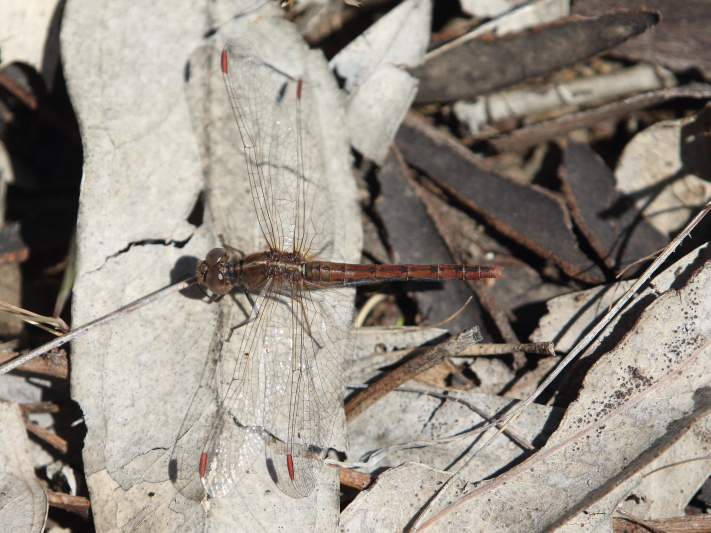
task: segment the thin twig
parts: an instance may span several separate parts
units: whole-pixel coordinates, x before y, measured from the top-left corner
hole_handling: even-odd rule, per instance
[[[346,486],[358,489],[359,490],[365,490],[371,485],[375,478],[376,477],[366,473],[360,472],[334,464],[329,464],[330,467],[339,469],[340,475],[340,484]]]
[[[478,344],[467,349],[457,355],[466,356],[474,356],[495,355],[506,354],[514,352],[521,352],[530,354],[545,355],[552,357],[556,356],[555,351],[554,343],[546,341],[547,342],[540,342],[516,344]]]
[[[366,320],[369,315],[376,306],[382,302],[387,300],[388,296],[384,294],[380,293],[374,295],[366,301],[362,308],[358,313],[355,323],[355,327],[358,328],[362,327]]]
[[[452,401],[463,405],[484,419],[492,423],[492,427],[498,425],[498,421],[494,418],[468,400],[456,396],[451,394],[425,390],[415,389],[410,389],[401,387],[396,390],[403,392],[416,393],[448,401]],[[514,433],[508,428],[504,433],[522,448],[530,451],[536,448],[524,438]],[[516,402],[513,400],[512,404]]]
[[[23,421],[26,429],[40,439],[53,447],[62,454],[67,454],[69,447],[68,442],[51,431],[33,422],[24,416]]]
[[[41,328],[50,333],[57,335],[63,334],[57,331],[68,332],[70,327],[60,318],[56,317],[46,317],[13,305],[7,302],[0,301],[0,313],[6,314],[9,317],[24,321]],[[42,324],[50,324],[54,329],[50,329]]]
[[[19,404],[20,411],[24,415],[40,413],[57,413],[73,404],[70,401],[62,402],[62,405],[51,401],[44,401],[42,402],[37,402],[25,404]]]
[[[58,350],[60,351],[51,353],[44,357],[39,357],[19,366],[16,370],[44,375],[60,379],[67,379],[69,375],[67,356],[65,350]],[[14,351],[0,351],[0,364],[11,360],[20,354]]]
[[[472,301],[473,297],[469,297],[459,309],[451,315],[443,320],[435,324],[420,327],[417,331],[424,331],[430,329],[438,328],[448,323],[454,319],[460,314],[461,314],[471,301]]]
[[[664,533],[701,533],[711,531],[711,515],[705,514],[700,515],[691,515],[660,519],[641,521],[627,517],[623,518],[613,517],[613,531],[616,533],[648,533],[651,531],[660,531]],[[626,515],[617,508],[616,513]],[[631,527],[630,522],[631,522],[637,527]]]
[[[654,533],[668,533],[665,529],[661,529],[656,527],[649,522],[628,513],[622,508],[618,508],[615,512],[634,524],[641,526],[645,528]]]
[[[47,489],[48,502],[50,506],[61,508],[67,511],[72,512],[86,519],[90,518],[89,517],[90,501],[84,497],[55,492]]]
[[[186,280],[157,291],[131,303],[115,311],[77,328],[31,351],[26,354],[0,366],[0,375],[4,374],[10,371],[40,355],[59,347],[72,340],[86,333],[96,327],[109,323],[168,295],[179,291],[189,287],[195,283],[195,276]]]
[[[408,392],[426,395],[445,400],[455,401],[464,405],[483,418],[486,422],[471,429],[452,435],[430,440],[419,440],[390,446],[369,452],[357,462],[343,462],[331,459],[326,460],[327,464],[348,468],[372,468],[390,454],[405,450],[437,446],[460,441],[484,433],[492,428],[501,426],[500,422],[466,400],[450,395],[436,392],[417,389],[400,388],[394,389],[399,392]],[[535,450],[533,445],[506,428],[505,433],[523,449],[530,451]]]
[[[550,342],[538,342],[536,343],[510,344],[503,343],[475,344],[470,346],[458,353],[452,355],[452,357],[474,357],[494,355],[500,355],[518,352],[551,356],[555,356],[554,348],[554,344]],[[428,345],[414,348],[389,351],[386,355],[394,358],[406,356],[413,356],[421,353],[428,349]]]
[[[485,285],[473,282],[468,282],[469,286],[477,296],[479,302],[493,320],[504,341],[509,344],[520,344],[518,337],[514,331],[508,318],[504,312],[491,296]],[[513,370],[517,371],[525,366],[527,361],[523,352],[516,350],[513,354]]]
[[[0,85],[4,87],[9,92],[31,110],[35,111],[38,107],[37,98],[28,92],[8,74],[3,71],[0,74]]]
[[[472,301],[472,297],[469,297],[465,303],[455,312],[451,315],[438,323],[424,326],[408,326],[399,328],[395,327],[390,328],[379,331],[374,331],[374,333],[406,333],[416,331],[425,331],[431,329],[435,329],[446,324],[461,314],[468,304]],[[362,327],[365,317],[361,320],[360,316],[363,311],[360,312],[355,327]]]

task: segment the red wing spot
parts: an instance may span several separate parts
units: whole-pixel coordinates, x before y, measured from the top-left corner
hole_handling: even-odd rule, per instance
[[[223,73],[227,73],[228,71],[227,58],[226,50],[222,50],[221,60],[221,64]]]
[[[207,459],[207,453],[203,452],[201,456],[199,468],[199,474],[201,478],[204,478],[205,473],[206,469]]]
[[[287,466],[289,474],[291,480],[294,481],[295,477],[293,461],[292,455],[288,453],[287,458]]]
[[[299,79],[297,85],[297,99],[301,99],[301,93],[302,89],[303,81],[302,79]]]

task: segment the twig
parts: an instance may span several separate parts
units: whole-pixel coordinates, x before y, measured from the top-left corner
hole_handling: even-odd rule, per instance
[[[490,427],[497,426],[498,422],[495,418],[489,415],[484,411],[469,401],[450,394],[444,394],[440,392],[415,389],[410,389],[401,387],[396,390],[403,392],[417,393],[440,399],[447,401],[452,401],[465,406],[485,420],[491,422],[491,425],[487,424],[487,429],[483,429],[484,432]],[[516,434],[507,428],[504,433],[522,448],[530,451],[536,449],[533,445],[525,439]],[[473,433],[473,431],[468,431],[467,434]],[[475,429],[482,431],[481,427]]]
[[[0,72],[0,85],[4,87],[9,92],[31,110],[33,111],[37,110],[38,106],[37,99],[34,95],[29,93],[14,80],[13,78],[3,71],[4,72]]]
[[[366,301],[364,305],[358,313],[355,323],[355,327],[358,328],[362,327],[366,320],[368,316],[377,305],[382,302],[387,300],[388,296],[384,294],[375,294],[370,298]]]
[[[67,511],[72,512],[86,519],[90,518],[89,517],[90,502],[87,498],[79,496],[74,496],[62,493],[58,493],[47,489],[48,502],[50,506],[61,508]]]
[[[360,461],[345,463],[337,460],[327,459],[327,464],[347,468],[372,468],[389,454],[405,450],[437,446],[460,441],[484,433],[492,428],[501,426],[500,422],[466,400],[451,395],[430,391],[415,389],[411,389],[399,387],[396,391],[422,394],[445,400],[455,401],[464,405],[483,418],[486,422],[471,429],[452,435],[431,440],[412,441],[375,450],[365,455]],[[534,446],[508,429],[504,432],[523,449],[530,451],[535,450]]]
[[[518,352],[551,356],[555,356],[554,348],[554,344],[550,342],[539,342],[535,343],[511,344],[502,343],[482,344],[471,345],[460,352],[452,355],[452,357],[456,357],[500,355]],[[389,351],[386,355],[394,357],[400,357],[408,355],[412,356],[423,352],[430,348],[426,346],[423,346],[414,348]]]
[[[50,333],[57,335],[62,335],[57,330],[65,332],[69,332],[69,327],[61,318],[55,317],[46,317],[18,307],[4,301],[0,301],[0,313],[6,314],[9,317],[24,321],[28,323],[36,326]],[[51,324],[55,329],[48,328],[44,324]]]
[[[620,508],[616,509],[616,513],[621,515],[627,520],[634,524],[641,526],[654,533],[668,533],[666,530],[658,528],[653,525],[647,521],[640,518],[634,516]]]
[[[39,438],[53,447],[62,454],[66,454],[69,448],[66,440],[61,438],[51,431],[36,424],[24,416],[23,421],[26,429],[35,435]]]
[[[25,404],[19,404],[20,411],[24,415],[40,413],[57,413],[65,409],[70,405],[74,405],[69,401],[63,402],[60,404],[50,401],[45,401],[43,402],[37,402]]]
[[[168,295],[179,291],[189,287],[195,282],[195,276],[184,281],[175,284],[155,292],[131,303],[115,311],[77,328],[31,351],[26,354],[0,366],[0,375],[4,374],[10,371],[40,355],[59,347],[72,340],[86,333],[96,327],[109,323]]]
[[[519,344],[520,342],[510,323],[509,319],[490,295],[489,292],[484,285],[471,282],[469,282],[469,286],[475,293],[480,303],[493,320],[503,339],[506,343],[513,344]],[[517,371],[525,366],[526,362],[526,357],[520,350],[513,352],[513,370]]]
[[[56,353],[49,353],[46,357],[36,358],[24,364],[20,365],[17,369],[21,371],[45,375],[60,379],[67,379],[69,371],[67,357],[65,350],[61,350]],[[19,355],[18,352],[10,351],[0,351],[0,364],[11,360]]]
[[[358,489],[359,490],[365,490],[371,485],[375,478],[376,477],[369,474],[359,472],[334,464],[329,464],[330,467],[339,469],[340,475],[340,484],[346,486]]]
[[[651,531],[661,531],[665,533],[698,533],[711,531],[711,515],[692,515],[677,517],[644,521],[641,526],[636,519],[613,517],[613,531],[616,533],[648,533]],[[616,512],[620,514],[624,514],[618,509]],[[631,522],[637,527],[630,527]]]
[[[466,307],[471,301],[473,297],[469,297],[465,303],[455,312],[451,315],[438,323],[424,326],[413,327],[409,326],[401,328],[394,328],[381,331],[384,333],[405,333],[415,331],[424,331],[441,327],[441,326],[446,324],[461,314]],[[376,302],[371,305],[373,306],[388,298],[383,294],[383,298],[377,299],[379,295],[377,295],[367,301],[363,309],[358,315],[356,322],[356,327],[361,328],[367,316],[366,309],[370,302]],[[372,307],[367,309],[368,313],[372,310]]]

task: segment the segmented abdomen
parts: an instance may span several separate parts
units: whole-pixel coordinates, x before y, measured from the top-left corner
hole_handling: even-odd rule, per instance
[[[327,286],[336,285],[350,285],[386,281],[421,281],[444,280],[475,280],[502,277],[501,271],[503,267],[460,264],[443,264],[417,265],[412,264],[392,265],[365,265],[314,261],[306,263],[304,267],[305,279],[315,284]]]

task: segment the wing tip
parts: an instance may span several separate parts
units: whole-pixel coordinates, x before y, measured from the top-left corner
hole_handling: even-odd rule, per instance
[[[227,54],[227,50],[226,48],[222,50],[221,61],[222,72],[226,75],[228,71]]]

